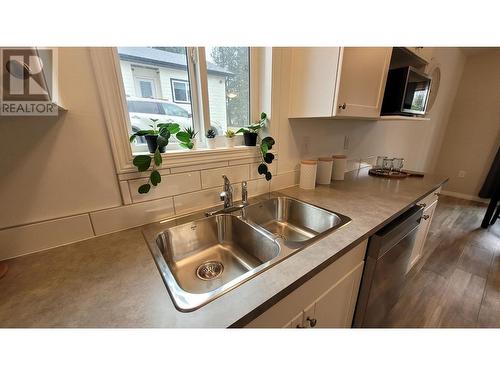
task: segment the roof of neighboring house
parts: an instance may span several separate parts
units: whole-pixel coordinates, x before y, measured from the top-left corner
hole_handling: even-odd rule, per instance
[[[186,59],[186,55],[177,53],[169,52],[160,49],[139,47],[119,47],[118,52],[120,59],[137,63],[149,64],[159,66],[186,69],[187,64]],[[214,74],[227,76],[228,75],[233,75],[233,73],[217,65],[207,61],[207,72]]]

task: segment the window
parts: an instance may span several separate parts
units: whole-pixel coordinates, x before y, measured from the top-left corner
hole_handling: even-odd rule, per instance
[[[189,82],[183,80],[171,79],[171,83],[172,91],[173,101],[177,103],[190,103],[191,101],[189,86]]]
[[[139,81],[140,87],[140,92],[142,97],[151,98],[153,97],[153,85],[152,81],[146,80],[141,80]]]
[[[216,47],[196,48],[174,47],[126,47],[117,49],[124,93],[126,98],[129,118],[128,134],[141,130],[149,130],[156,119],[160,122],[176,122],[183,128],[192,127],[197,131],[199,140],[204,140],[204,135],[209,128],[215,128],[218,135],[222,136],[229,127],[235,129],[249,125],[251,121],[250,103],[251,69],[249,47]],[[133,153],[148,151],[143,137],[137,137],[131,147]],[[179,149],[176,139],[172,137],[166,150],[174,150]]]
[[[246,47],[205,47],[206,58],[209,104],[211,125],[217,129],[220,135],[229,128],[237,128],[244,127],[250,124],[250,48]]]
[[[130,122],[129,134],[141,130],[150,130],[154,120],[161,122],[175,122],[184,128],[193,126],[198,129],[199,124],[194,124],[192,116],[193,111],[190,100],[189,83],[190,77],[188,63],[188,57],[186,48],[172,47],[128,47],[117,49],[120,62],[121,73],[127,102]],[[144,137],[138,137],[132,145],[132,152],[138,152],[148,151]],[[174,150],[177,146],[176,139],[172,137],[168,148]],[[178,86],[174,89],[172,82],[176,82]],[[172,84],[172,89],[168,88]]]

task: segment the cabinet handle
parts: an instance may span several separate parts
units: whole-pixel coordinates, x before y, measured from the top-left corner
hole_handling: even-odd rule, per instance
[[[309,322],[310,327],[315,327],[317,323],[317,320],[313,318],[312,319],[308,317],[307,318],[306,320]]]
[[[430,216],[428,215],[424,215],[421,217],[425,220],[429,219]]]
[[[422,208],[425,208],[427,206],[426,203],[421,203],[419,204],[416,205]]]
[[[299,324],[298,325],[297,323],[296,328],[306,328],[304,327]]]
[[[342,103],[344,104],[338,106],[339,109],[345,110],[346,108],[346,103]]]

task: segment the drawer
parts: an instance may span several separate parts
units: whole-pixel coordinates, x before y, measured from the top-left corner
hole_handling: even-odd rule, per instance
[[[441,187],[439,187],[439,188],[435,190],[418,202],[419,205],[425,205],[425,207],[429,207],[433,203],[438,200],[438,196],[441,190]]]

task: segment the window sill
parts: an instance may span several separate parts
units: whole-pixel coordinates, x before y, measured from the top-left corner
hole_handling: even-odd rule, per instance
[[[222,147],[213,149],[203,148],[198,148],[194,150],[168,150],[162,154],[163,160],[161,167],[158,169],[163,169],[209,163],[222,161],[246,158],[254,158],[259,156],[258,147],[254,146],[240,146],[228,147]],[[137,172],[137,170],[132,164],[132,160],[130,160],[130,165],[121,173]],[[151,154],[148,152],[134,152],[132,156]]]

